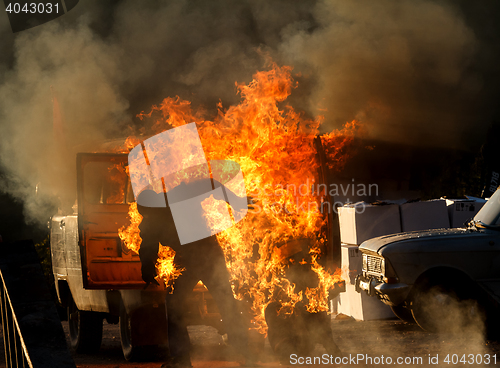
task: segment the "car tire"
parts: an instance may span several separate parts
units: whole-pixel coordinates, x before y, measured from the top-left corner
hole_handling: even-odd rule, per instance
[[[75,352],[88,354],[97,352],[100,348],[102,340],[103,324],[103,319],[102,314],[97,312],[83,311],[79,310],[72,298],[70,298],[67,309],[68,323],[69,327],[70,345]]]
[[[397,317],[401,320],[408,323],[412,324],[416,324],[412,314],[411,310],[406,307],[402,305],[397,305],[399,306],[391,306],[391,309],[396,316]]]
[[[151,362],[165,360],[168,355],[167,352],[167,347],[164,345],[143,345],[136,339],[140,339],[141,335],[140,331],[144,331],[144,328],[147,323],[145,319],[146,313],[134,313],[129,316],[122,302],[120,309],[119,325],[121,344],[124,357],[127,361],[138,362],[150,361]]]
[[[423,330],[431,332],[446,332],[444,333],[463,331],[463,327],[477,325],[480,329],[480,325],[484,323],[484,311],[476,300],[471,295],[467,295],[463,290],[471,290],[464,284],[460,288],[448,282],[439,283],[426,280],[418,284],[411,297],[410,308],[413,317],[415,321]]]

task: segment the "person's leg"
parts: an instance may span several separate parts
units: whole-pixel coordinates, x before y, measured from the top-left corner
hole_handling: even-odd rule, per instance
[[[217,305],[227,332],[229,343],[247,358],[249,357],[248,350],[248,329],[246,328],[236,300],[233,295],[229,280],[230,277],[226,265],[222,249],[219,244],[211,239],[207,239],[206,254],[205,260],[200,268],[201,281],[205,284]]]
[[[188,309],[187,302],[187,298],[192,291],[198,280],[195,276],[195,272],[188,267],[184,266],[186,268],[178,278],[174,281],[174,293],[166,295],[166,303],[167,321],[169,349],[172,366],[178,365],[181,366],[191,366],[190,355],[190,340],[185,319],[185,314]]]

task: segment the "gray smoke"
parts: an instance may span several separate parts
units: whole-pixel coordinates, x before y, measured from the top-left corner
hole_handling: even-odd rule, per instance
[[[448,3],[429,1],[404,1],[396,2],[388,0],[375,2],[365,1],[344,2],[338,1],[322,1],[315,7],[314,14],[319,27],[310,33],[304,29],[307,25],[299,24],[284,32],[284,42],[278,47],[288,62],[317,76],[317,82],[309,98],[311,111],[320,112],[319,108],[326,108],[327,127],[333,128],[344,122],[356,118],[364,122],[373,137],[389,140],[408,140],[415,137],[415,133],[435,135],[437,139],[443,139],[442,132],[448,131],[454,140],[459,132],[454,127],[462,121],[450,103],[448,93],[465,94],[476,94],[481,87],[480,77],[472,75],[470,80],[464,81],[465,72],[470,65],[476,50],[474,33],[456,10]],[[431,133],[437,125],[439,131]]]
[[[253,73],[264,66],[264,53],[280,64],[292,65],[300,83],[289,101],[310,116],[322,113],[326,119],[324,130],[328,131],[356,118],[364,121],[370,138],[448,146],[460,145],[473,129],[478,140],[493,116],[496,84],[488,81],[496,80],[498,27],[493,20],[499,8],[494,3],[474,6],[463,2],[439,1],[290,1],[119,1],[109,2],[82,0],[72,11],[57,20],[13,35],[5,16],[0,17],[0,143],[1,189],[28,203],[26,219],[44,224],[46,220],[34,204],[35,185],[39,183],[58,197],[75,198],[74,178],[75,152],[101,140],[130,135],[129,126],[141,126],[134,116],[169,96],[180,96],[213,111],[220,98],[224,106],[239,102],[234,83],[249,82]],[[57,147],[53,139],[51,85],[57,97],[65,120],[67,152]]]

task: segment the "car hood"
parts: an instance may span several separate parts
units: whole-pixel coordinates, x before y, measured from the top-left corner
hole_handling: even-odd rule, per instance
[[[471,232],[471,230],[463,228],[458,228],[448,229],[442,228],[444,229],[437,229],[416,231],[401,233],[387,235],[367,240],[360,245],[360,249],[362,249],[377,253],[384,247],[390,244],[413,239],[422,239],[430,237],[438,238],[458,236],[461,236],[465,233]]]

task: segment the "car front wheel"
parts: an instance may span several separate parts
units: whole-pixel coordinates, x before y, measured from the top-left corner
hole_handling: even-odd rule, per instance
[[[399,306],[391,306],[391,309],[396,316],[397,317],[401,320],[408,323],[414,324],[415,322],[411,310],[402,305],[397,305]]]
[[[411,298],[410,307],[411,313],[416,323],[423,329],[430,332],[457,332],[472,327],[479,331],[484,329],[484,310],[475,299],[471,295],[467,295],[463,290],[468,290],[465,286],[460,287],[447,283],[442,283],[427,281],[422,281],[416,288]]]

